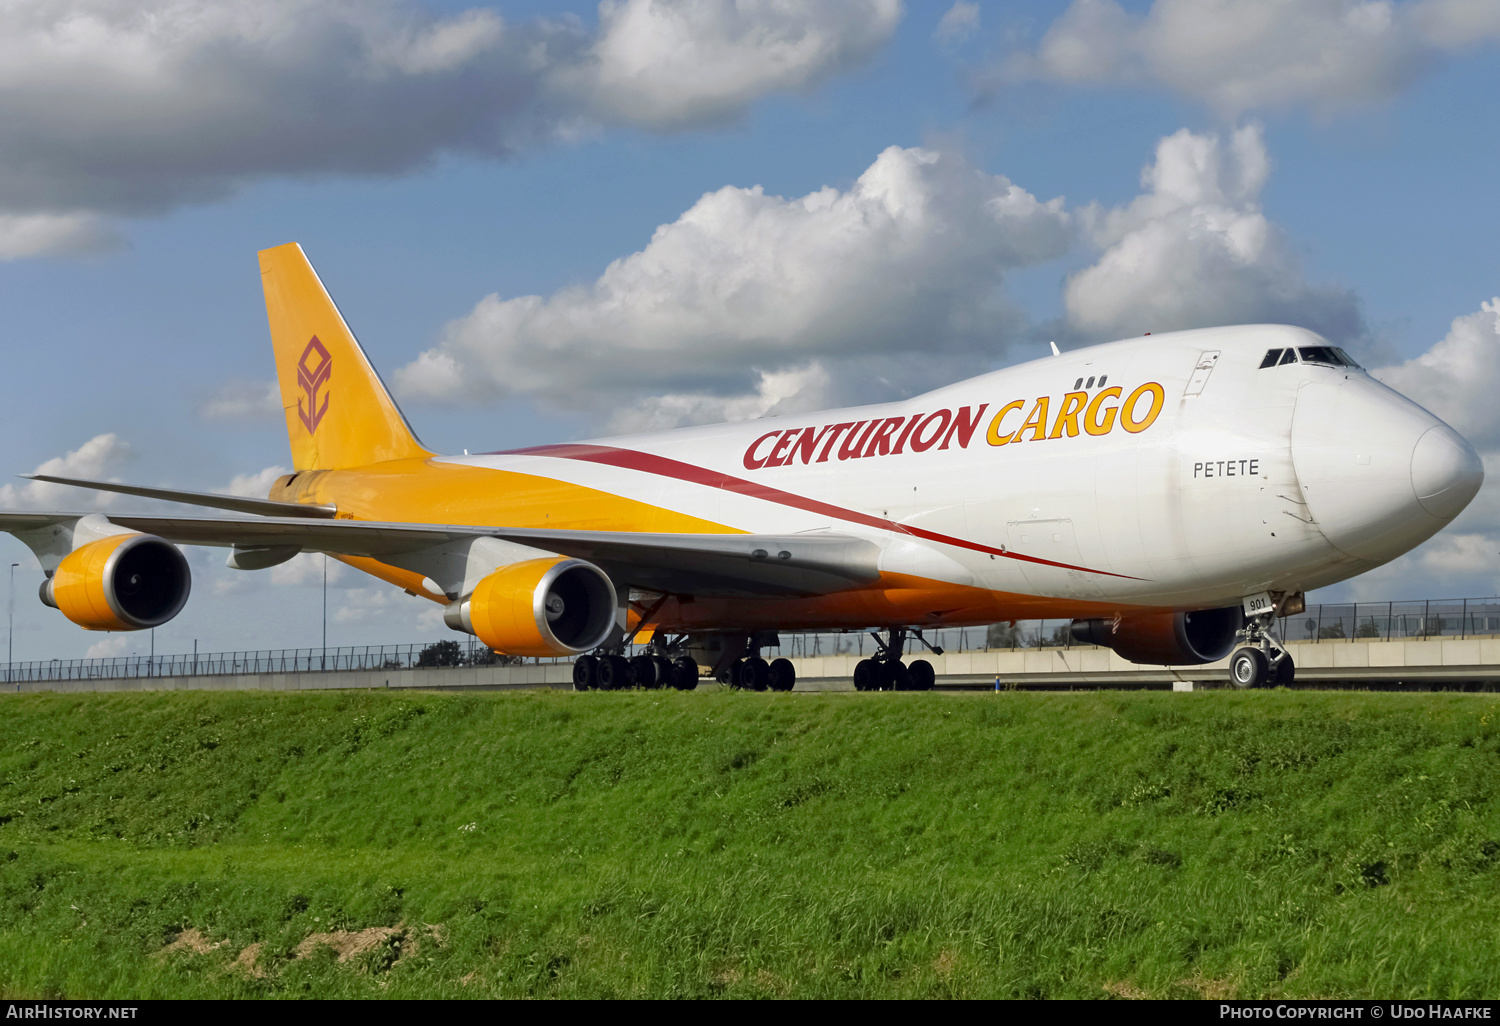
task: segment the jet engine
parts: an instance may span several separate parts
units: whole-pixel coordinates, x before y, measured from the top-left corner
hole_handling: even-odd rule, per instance
[[[1086,619],[1073,621],[1070,632],[1076,641],[1110,648],[1127,660],[1136,663],[1164,665],[1187,665],[1213,662],[1229,654],[1236,641],[1236,632],[1243,626],[1243,614],[1239,606],[1188,612],[1170,612],[1129,615],[1114,619]]]
[[[553,557],[533,559],[503,566],[482,579],[468,598],[448,605],[444,620],[451,628],[473,634],[492,649],[512,655],[545,656],[577,655],[602,645],[615,623],[617,596],[611,581],[597,566],[579,559]]]
[[[190,593],[191,577],[187,560],[176,546],[158,537],[137,533],[111,535],[81,546],[62,559],[55,572],[41,585],[40,596],[43,603],[58,609],[71,621],[87,629],[109,631],[149,629],[167,622],[181,611]]]

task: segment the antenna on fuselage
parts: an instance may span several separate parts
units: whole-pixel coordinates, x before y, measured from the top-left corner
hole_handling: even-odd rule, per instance
[[[1051,348],[1052,355],[1056,356],[1060,356],[1061,354],[1055,342],[1056,341],[1048,341]]]

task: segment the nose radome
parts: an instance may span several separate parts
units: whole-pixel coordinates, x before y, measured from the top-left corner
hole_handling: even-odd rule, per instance
[[[1293,463],[1309,517],[1330,544],[1347,555],[1378,565],[1413,549],[1443,528],[1474,497],[1483,478],[1482,464],[1467,442],[1433,414],[1371,378],[1340,375],[1329,380],[1311,379],[1299,387],[1291,433]]]
[[[1484,479],[1483,464],[1474,448],[1461,436],[1446,425],[1437,425],[1423,434],[1413,450],[1411,465],[1412,484],[1419,502],[1424,509],[1435,516],[1451,519],[1464,509],[1477,493]]]

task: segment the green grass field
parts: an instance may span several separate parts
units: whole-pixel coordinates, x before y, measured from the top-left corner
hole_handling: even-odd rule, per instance
[[[1500,996],[1500,702],[1496,696],[1285,692],[1166,694],[749,694],[703,693],[182,693],[13,696],[0,703],[0,994],[11,997],[414,996],[1380,996]]]

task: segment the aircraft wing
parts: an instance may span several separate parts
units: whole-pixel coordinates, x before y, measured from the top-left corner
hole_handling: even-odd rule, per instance
[[[622,584],[683,595],[724,596],[798,596],[827,594],[859,587],[878,579],[879,547],[866,539],[824,531],[787,535],[733,534],[667,534],[423,524],[298,517],[207,517],[98,513],[117,526],[184,544],[247,548],[296,546],[304,550],[380,559],[474,538],[491,537],[594,562]],[[0,531],[30,532],[79,518],[87,514],[51,512],[0,512]]]

